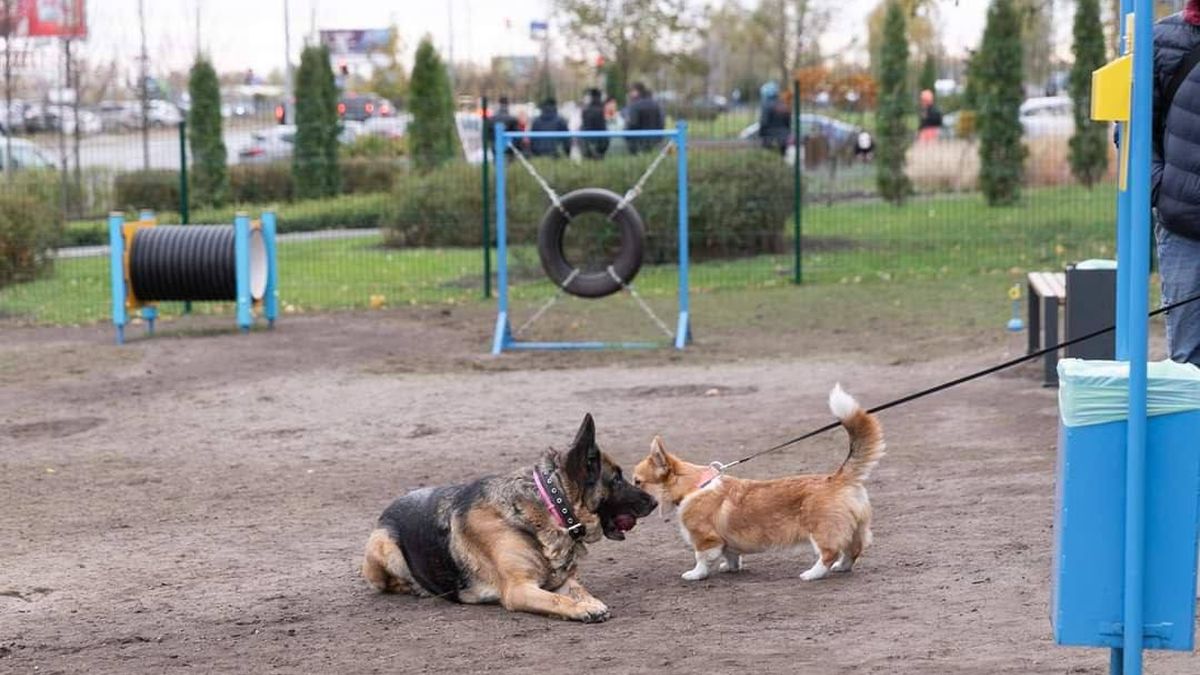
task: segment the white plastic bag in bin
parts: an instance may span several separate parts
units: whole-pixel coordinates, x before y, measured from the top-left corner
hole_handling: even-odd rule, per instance
[[[1075,427],[1099,424],[1127,419],[1129,367],[1127,362],[1068,358],[1058,362],[1060,416],[1065,427]],[[1147,372],[1147,413],[1152,416],[1200,410],[1200,369],[1193,365],[1167,361],[1149,362]]]

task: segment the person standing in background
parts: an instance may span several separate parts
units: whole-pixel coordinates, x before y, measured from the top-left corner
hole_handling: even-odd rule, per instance
[[[929,90],[922,90],[920,94],[920,114],[918,136],[918,142],[934,141],[938,139],[943,125],[943,116],[936,104],[933,92]]]
[[[548,98],[539,106],[540,114],[532,123],[531,128],[532,132],[547,131],[564,132],[568,131],[568,125],[557,110],[557,101],[553,98]],[[570,155],[570,138],[537,138],[531,140],[530,148],[532,156],[543,157],[559,157],[561,147],[561,155]]]
[[[791,135],[791,118],[787,103],[780,98],[778,85],[772,81],[764,84],[760,89],[761,101],[759,123],[759,136],[762,147],[784,153]]]
[[[592,88],[587,91],[587,100],[581,115],[581,131],[607,131],[607,123],[605,113],[605,107],[602,101],[602,95],[599,89]],[[583,139],[583,153],[586,158],[598,160],[603,159],[609,147],[609,139],[605,138]]]
[[[653,98],[652,92],[641,82],[635,82],[628,93],[630,101],[626,114],[626,130],[663,130],[665,123],[665,114],[659,102]],[[627,145],[631,154],[635,154],[652,149],[658,145],[661,139],[653,138],[628,138]]]

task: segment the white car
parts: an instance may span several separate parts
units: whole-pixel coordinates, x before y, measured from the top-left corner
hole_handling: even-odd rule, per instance
[[[393,117],[372,117],[363,122],[363,133],[393,139],[405,137],[408,124],[412,116],[404,113]]]
[[[1019,110],[1019,116],[1025,136],[1031,138],[1042,137],[1071,136],[1074,132],[1073,102],[1071,98],[1062,96],[1029,98],[1022,103]]]
[[[279,125],[251,134],[251,141],[240,149],[238,153],[239,161],[243,163],[267,163],[291,159],[293,154],[296,131],[295,125]]]
[[[280,125],[252,133],[250,142],[239,149],[238,155],[240,163],[268,163],[288,160],[293,156],[296,133],[296,125]],[[364,132],[360,123],[349,121],[344,121],[338,140],[343,144],[351,143]]]
[[[58,165],[36,145],[30,141],[18,138],[7,139],[0,135],[0,172],[4,169],[9,148],[11,147],[12,166],[13,170],[38,169],[56,169]]]

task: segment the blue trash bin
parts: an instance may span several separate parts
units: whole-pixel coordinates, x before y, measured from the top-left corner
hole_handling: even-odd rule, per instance
[[[1122,645],[1125,456],[1127,435],[1128,365],[1124,362],[1065,359],[1059,363],[1060,428],[1056,493],[1055,542],[1051,613],[1055,639],[1059,645],[1118,647]],[[1193,650],[1195,624],[1198,532],[1200,528],[1200,369],[1184,364],[1157,362],[1148,365],[1148,411],[1146,453],[1145,580],[1144,595],[1145,647],[1154,649]]]

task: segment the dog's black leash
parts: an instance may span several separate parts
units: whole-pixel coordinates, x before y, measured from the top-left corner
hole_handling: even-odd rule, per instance
[[[1039,357],[1062,348],[1114,331],[1115,325],[1110,326],[1004,362],[905,396],[869,409],[868,413],[877,413],[994,373]],[[840,427],[841,421],[835,421],[817,429],[779,444],[727,464],[714,463],[710,466],[720,472],[763,455],[778,451],[807,439]],[[1200,293],[1184,300],[1169,304],[1149,313],[1148,317],[1153,317],[1192,302],[1200,300]]]

